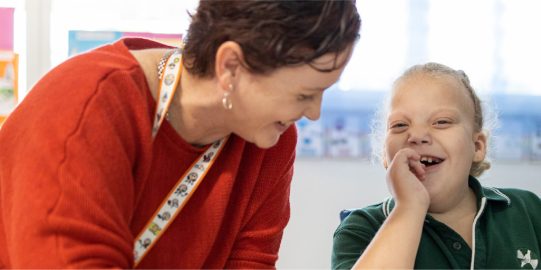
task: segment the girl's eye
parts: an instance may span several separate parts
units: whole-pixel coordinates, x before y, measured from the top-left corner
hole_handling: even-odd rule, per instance
[[[452,122],[451,120],[447,119],[440,119],[436,121],[435,121],[433,125],[437,127],[445,127],[449,126]]]
[[[397,132],[402,131],[406,129],[408,125],[406,123],[398,122],[400,123],[395,123],[391,124],[389,129],[392,131]]]

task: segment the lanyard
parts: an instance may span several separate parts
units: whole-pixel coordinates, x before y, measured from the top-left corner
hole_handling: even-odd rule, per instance
[[[223,148],[228,138],[226,137],[208,146],[205,152],[199,156],[197,160],[187,169],[174,186],[142,230],[136,238],[134,244],[134,268],[136,267],[161,236],[184,207],[191,196],[206,175]],[[154,139],[164,119],[172,100],[180,79],[182,72],[182,66],[181,62],[182,54],[181,50],[176,50],[169,57],[164,68],[159,88],[157,105],[153,124],[152,133]]]

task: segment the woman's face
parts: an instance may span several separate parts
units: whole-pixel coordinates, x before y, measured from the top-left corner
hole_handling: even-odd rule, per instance
[[[285,67],[278,69],[269,74],[261,75],[253,74],[246,71],[235,88],[232,96],[234,120],[231,126],[234,133],[262,148],[268,148],[274,146],[278,141],[280,136],[293,124],[304,116],[311,120],[318,120],[320,115],[323,92],[338,80],[343,70],[345,65],[330,72],[320,72],[307,64]],[[314,61],[314,66],[322,69],[334,67],[335,54],[326,54]],[[351,53],[349,49],[338,55],[337,63],[343,63],[348,61]]]

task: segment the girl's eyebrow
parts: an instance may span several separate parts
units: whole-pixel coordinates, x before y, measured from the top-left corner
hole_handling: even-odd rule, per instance
[[[387,126],[393,122],[404,119],[407,120],[409,120],[408,116],[401,112],[396,112],[389,114],[386,119]]]
[[[430,114],[430,118],[437,114],[446,113],[450,113],[454,116],[459,114],[461,112],[457,109],[453,108],[440,108]],[[387,122],[395,121],[397,117],[405,118],[407,121],[409,118],[406,112],[400,111],[396,111],[389,114],[388,114],[387,118]]]
[[[458,109],[452,108],[442,108],[440,109],[439,109],[433,112],[431,115],[432,116],[439,113],[448,113],[455,114],[453,115],[459,114],[460,111]]]
[[[387,119],[389,119],[393,117],[400,116],[406,117],[407,118],[406,114],[402,111],[393,111],[395,112],[390,113],[387,115]]]

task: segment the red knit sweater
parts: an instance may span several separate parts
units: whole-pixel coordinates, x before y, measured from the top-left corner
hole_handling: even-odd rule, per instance
[[[72,58],[51,71],[38,83],[8,119],[0,131],[0,268],[132,267],[134,238],[141,230],[181,175],[202,151],[187,143],[165,122],[153,143],[151,137],[151,123],[155,105],[141,68],[128,50],[165,46],[150,41],[139,39],[127,39]],[[209,172],[184,209],[140,264],[140,268],[274,268],[283,231],[289,219],[289,194],[295,150],[296,132],[292,127],[281,138],[275,147],[264,150],[233,135]]]

